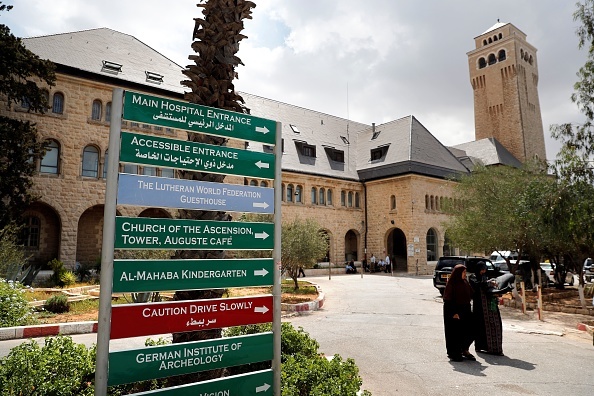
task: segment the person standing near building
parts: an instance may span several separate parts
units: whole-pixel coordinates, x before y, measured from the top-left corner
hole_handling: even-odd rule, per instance
[[[387,254],[385,260],[385,273],[387,273],[391,271],[391,262],[389,254]]]
[[[496,288],[497,282],[488,280],[486,274],[486,262],[480,261],[476,264],[475,273],[470,275],[469,282],[473,289],[473,315],[475,347],[475,351],[498,355],[503,355],[502,344],[502,321],[498,305],[498,296],[491,291]]]
[[[376,259],[373,253],[371,255],[370,262],[370,266],[371,272],[375,272],[376,270]]]
[[[450,359],[457,362],[462,361],[464,357],[469,360],[476,360],[474,356],[468,350],[473,340],[472,333],[472,322],[471,301],[473,294],[473,290],[466,277],[466,267],[462,264],[456,264],[446,285],[443,297],[443,308],[444,328],[447,354]]]

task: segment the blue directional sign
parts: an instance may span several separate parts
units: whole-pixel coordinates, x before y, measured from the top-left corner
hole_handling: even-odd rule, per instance
[[[128,205],[196,210],[231,211],[270,214],[274,213],[274,189],[272,188],[208,182],[127,174],[119,174],[117,203],[121,205]]]

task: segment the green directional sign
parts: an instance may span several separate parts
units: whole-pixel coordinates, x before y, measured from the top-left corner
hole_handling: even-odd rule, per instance
[[[193,104],[186,102],[159,97],[133,92],[125,91],[124,99],[123,119],[138,122],[210,134],[220,136],[260,142],[268,144],[275,144],[276,121],[257,117],[246,114]]]
[[[125,162],[144,164],[154,166],[213,173],[239,175],[270,179],[275,179],[275,156],[271,154],[198,143],[126,132],[121,132],[121,142],[120,161]]]
[[[238,222],[190,220],[151,218],[116,217],[114,248],[119,249],[156,249],[161,250],[165,249],[210,250],[270,250],[274,248],[274,223]]]
[[[169,345],[164,345],[132,350],[117,351],[109,353],[109,371],[108,386],[180,375],[221,368],[272,360],[273,356],[272,346],[273,340],[273,332],[268,332],[251,335]]]
[[[188,384],[169,388],[137,393],[133,394],[136,396],[153,395],[162,396],[208,396],[212,395],[231,396],[266,396],[273,395],[273,370],[263,370],[219,379],[206,381],[199,383]]]
[[[174,290],[187,290],[236,287],[267,286],[273,285],[274,259],[234,259],[232,260],[114,260],[113,292],[140,292]]]

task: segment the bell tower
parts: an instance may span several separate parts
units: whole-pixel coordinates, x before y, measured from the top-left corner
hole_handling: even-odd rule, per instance
[[[546,154],[542,121],[537,87],[538,83],[538,67],[535,48],[526,41],[526,34],[510,23],[502,23],[498,22],[482,34],[475,38],[475,49],[467,53],[471,83],[474,94],[475,139],[495,138],[521,162],[537,157],[546,161]]]

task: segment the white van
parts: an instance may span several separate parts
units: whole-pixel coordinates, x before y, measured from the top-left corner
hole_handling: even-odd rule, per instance
[[[518,257],[518,253],[514,251],[493,251],[489,258],[493,262],[494,266],[500,269],[501,271],[508,272],[509,270],[506,260],[507,257],[512,260],[517,261]]]

